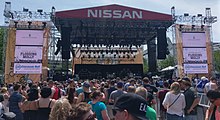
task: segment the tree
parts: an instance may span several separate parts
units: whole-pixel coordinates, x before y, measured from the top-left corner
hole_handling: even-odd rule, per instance
[[[158,65],[159,69],[161,69],[165,68],[169,66],[174,66],[175,65],[175,61],[173,60],[175,60],[173,56],[169,55],[168,56],[165,60],[158,61]]]
[[[148,60],[144,58],[143,59],[143,71],[145,75],[148,71]]]
[[[0,71],[4,70],[3,69],[2,67],[4,66],[2,66],[3,62],[2,60],[3,58],[2,59],[3,53],[3,41],[4,35],[4,31],[1,27],[0,29]]]
[[[214,65],[215,71],[216,71],[220,72],[220,50],[215,51],[213,52],[213,56],[214,57],[213,60],[214,58],[213,62],[214,60]]]

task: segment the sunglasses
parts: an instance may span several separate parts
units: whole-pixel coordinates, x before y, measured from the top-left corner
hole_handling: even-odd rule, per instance
[[[96,113],[92,114],[87,118],[85,119],[88,120],[96,120],[96,114],[94,114]]]
[[[112,109],[113,116],[114,116],[118,113],[116,112],[119,111],[121,112],[125,110],[119,109]]]

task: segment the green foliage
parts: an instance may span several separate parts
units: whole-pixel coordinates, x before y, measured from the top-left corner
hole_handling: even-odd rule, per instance
[[[147,73],[148,69],[148,60],[144,58],[143,59],[143,70],[144,74]]]
[[[4,31],[1,27],[0,30],[0,71],[2,71],[3,70],[2,65],[3,60],[2,62],[3,57],[2,59],[3,53],[3,41],[4,35]]]
[[[220,72],[220,50],[216,51],[214,51],[213,54],[214,59],[213,57],[214,60],[214,67],[216,71]]]
[[[174,57],[169,55],[170,56],[166,56],[168,57],[164,60],[158,61],[158,65],[159,69],[161,69],[165,68],[169,66],[175,66],[175,61]]]

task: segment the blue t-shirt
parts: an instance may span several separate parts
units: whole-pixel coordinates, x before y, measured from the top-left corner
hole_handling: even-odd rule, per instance
[[[95,113],[98,120],[103,120],[101,112],[102,111],[107,109],[105,104],[102,102],[96,102],[94,105],[92,102],[93,101],[88,102],[88,105],[89,103],[92,107],[92,111]]]

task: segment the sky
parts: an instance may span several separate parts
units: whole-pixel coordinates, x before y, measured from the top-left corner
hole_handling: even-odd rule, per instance
[[[4,11],[5,2],[11,2],[11,9],[14,11],[22,11],[23,7],[28,9],[31,11],[35,11],[38,9],[42,9],[47,12],[50,12],[53,5],[56,9],[56,11],[69,10],[99,6],[113,4],[117,4],[146,10],[158,12],[162,13],[171,14],[171,7],[174,6],[175,8],[175,14],[178,15],[183,15],[184,13],[188,13],[191,15],[203,14],[205,17],[205,8],[211,8],[212,17],[213,16],[217,16],[219,20],[220,16],[220,0],[0,0],[0,26],[3,25],[4,21],[3,11]],[[213,41],[216,42],[220,42],[220,21],[217,21],[217,22],[212,25],[212,29]]]

